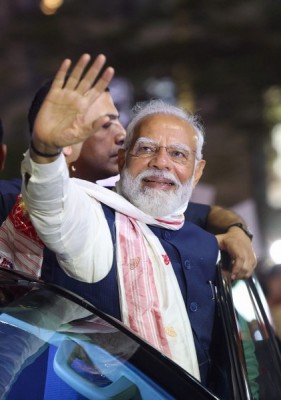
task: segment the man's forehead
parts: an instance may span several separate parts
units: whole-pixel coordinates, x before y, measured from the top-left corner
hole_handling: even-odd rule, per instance
[[[101,107],[107,107],[108,111],[106,114],[118,114],[117,109],[115,105],[112,97],[109,91],[105,91],[97,98],[96,102],[96,106]]]
[[[111,92],[104,92],[103,95],[102,95],[105,100],[106,101],[111,103],[115,106],[113,99],[110,93]]]
[[[135,131],[136,132],[140,130],[145,129],[149,126],[153,125],[157,126],[158,125],[163,125],[167,124],[175,127],[183,128],[189,130],[191,129],[194,130],[193,126],[186,120],[177,115],[164,113],[154,113],[156,114],[151,114],[146,116],[143,118],[136,124]]]
[[[119,119],[119,114],[116,109],[116,113],[112,114],[113,113],[107,113],[106,116],[109,117],[110,120],[113,121],[117,119]]]
[[[161,138],[157,139],[145,136],[139,136],[136,140],[135,142],[136,146],[138,144],[142,145],[145,144],[157,145],[156,146],[161,144]],[[188,149],[191,147],[184,143],[180,142],[176,143],[176,142],[172,144],[172,146],[176,146],[180,148],[184,148]]]
[[[193,126],[187,121],[175,115],[169,114],[159,114],[148,115],[137,123],[134,130],[134,142],[140,138],[145,137],[149,138],[153,138],[157,141],[162,139],[164,134],[163,127],[166,131],[166,135],[168,135],[168,138],[177,140],[177,135],[179,143],[188,141],[186,142],[197,140],[197,134]]]

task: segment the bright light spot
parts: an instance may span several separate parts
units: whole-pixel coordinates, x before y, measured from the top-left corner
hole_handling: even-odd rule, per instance
[[[269,253],[272,259],[275,264],[280,264],[281,262],[281,239],[274,241],[271,245],[269,249]]]
[[[276,177],[279,177],[277,178],[281,179],[281,157],[279,157],[275,159],[272,164],[272,168]]]
[[[271,134],[272,140],[272,145],[275,150],[280,154],[281,152],[281,124],[279,123],[280,124],[276,124],[272,130]]]
[[[234,305],[239,314],[248,322],[255,320],[256,318],[252,303],[249,297],[249,293],[244,281],[240,280],[236,282],[235,287],[234,285],[232,289],[232,293],[234,304]]]
[[[41,11],[46,15],[51,15],[55,14],[58,8],[62,6],[63,2],[63,0],[41,0],[40,7]]]
[[[277,209],[281,208],[281,124],[279,123],[274,126],[271,133],[271,141],[272,147],[275,151],[275,155],[273,159],[270,164],[269,181],[267,187],[267,200],[270,206]]]
[[[267,199],[268,203],[272,208],[279,209],[281,208],[281,184],[280,180],[276,180],[269,183],[267,189]]]

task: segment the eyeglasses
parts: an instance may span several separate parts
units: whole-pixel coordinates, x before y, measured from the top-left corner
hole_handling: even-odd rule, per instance
[[[194,158],[194,154],[196,154],[195,150],[183,148],[181,145],[161,146],[155,144],[149,143],[141,142],[136,144],[132,151],[129,154],[130,156],[142,158],[152,158],[156,156],[159,152],[161,148],[165,149],[170,159],[174,162],[180,164],[185,165],[191,162]]]

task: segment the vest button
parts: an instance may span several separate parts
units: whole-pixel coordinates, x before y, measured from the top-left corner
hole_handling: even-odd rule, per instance
[[[171,233],[167,230],[165,231],[164,232],[164,237],[166,240],[170,240],[171,238]]]
[[[184,262],[184,267],[189,270],[191,267],[189,258],[188,260],[187,258]]]
[[[190,305],[190,311],[195,312],[198,310],[198,304],[195,302],[191,302]]]

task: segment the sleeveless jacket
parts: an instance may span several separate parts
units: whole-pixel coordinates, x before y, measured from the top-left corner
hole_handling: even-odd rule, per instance
[[[210,361],[209,352],[211,341],[215,310],[214,285],[218,247],[216,237],[190,222],[186,221],[183,227],[177,231],[173,231],[159,227],[150,226],[151,231],[157,236],[170,259],[174,269],[189,317],[193,333],[200,371],[202,384],[206,383]],[[120,320],[121,318],[117,280],[117,269],[115,255],[112,267],[107,277],[96,283],[86,283],[70,277],[58,266],[54,254],[47,249],[45,250],[42,278],[46,281],[57,284],[79,295],[93,304],[102,311]],[[115,232],[115,211],[107,206],[103,205],[103,209],[111,231],[113,243],[116,243]]]

